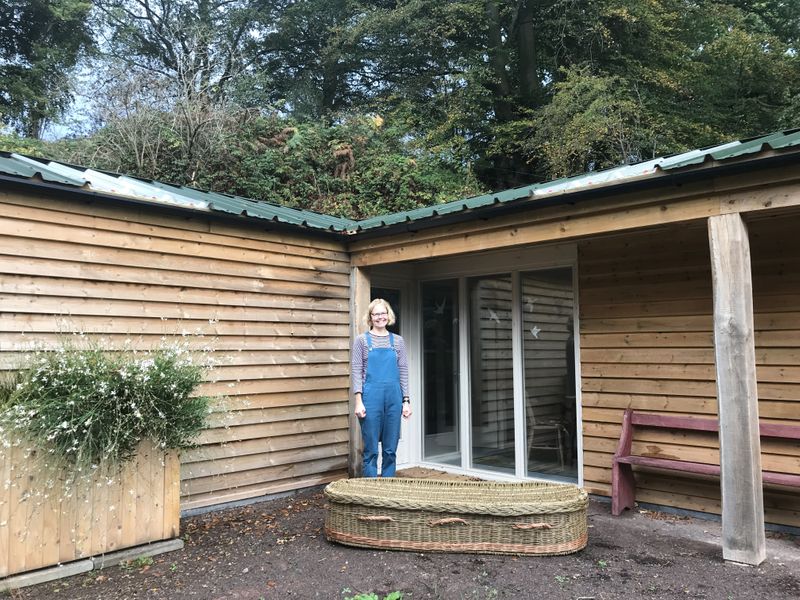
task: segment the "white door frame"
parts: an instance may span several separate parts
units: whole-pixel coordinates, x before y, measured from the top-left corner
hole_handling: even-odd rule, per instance
[[[396,461],[398,468],[413,466],[418,464],[421,456],[420,431],[421,407],[421,382],[419,376],[421,369],[418,350],[421,346],[419,331],[420,327],[417,305],[417,290],[410,276],[385,275],[378,272],[370,279],[370,286],[398,290],[400,294],[401,304],[397,309],[401,317],[401,329],[399,333],[405,340],[408,353],[409,369],[409,390],[413,414],[410,419],[401,421],[401,435],[397,450]]]
[[[575,332],[579,332],[577,244],[566,243],[543,247],[514,249],[472,255],[467,259],[463,256],[429,260],[417,265],[415,269],[413,303],[418,305],[419,285],[424,281],[446,279],[458,279],[460,300],[459,312],[460,344],[460,447],[462,458],[462,467],[421,462],[422,446],[420,420],[422,416],[421,380],[422,374],[421,364],[416,358],[422,354],[418,306],[409,306],[415,319],[404,320],[404,329],[414,335],[408,339],[410,352],[415,358],[414,367],[409,364],[416,405],[413,431],[408,432],[413,442],[409,457],[414,464],[468,474],[477,472],[467,466],[471,464],[470,436],[464,434],[470,430],[469,400],[470,396],[468,310],[466,303],[466,277],[503,273],[511,273],[518,290],[520,271],[567,267],[572,268],[575,299],[573,320]],[[576,421],[578,485],[583,486],[582,418],[581,409],[580,337],[575,335]],[[517,455],[524,455],[525,436],[524,403],[518,391],[515,395],[515,419]],[[523,377],[522,366],[522,343],[515,337],[513,348],[514,358],[514,386],[518,388]],[[491,477],[500,480],[527,479],[524,469],[518,468],[514,476],[480,471],[481,477]],[[384,287],[397,288],[398,279]],[[410,290],[403,295],[408,301],[412,300]]]

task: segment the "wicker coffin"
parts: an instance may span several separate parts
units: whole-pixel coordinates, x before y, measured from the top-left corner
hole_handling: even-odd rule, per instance
[[[415,551],[439,551],[535,555],[556,555],[572,553],[585,547],[587,543],[587,512],[588,498],[586,492],[571,484],[473,482],[389,478],[385,479],[353,479],[336,481],[328,485],[324,492],[330,504],[324,527],[328,540],[354,546]]]

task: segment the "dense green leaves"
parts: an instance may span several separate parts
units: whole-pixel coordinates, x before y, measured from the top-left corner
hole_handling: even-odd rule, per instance
[[[90,2],[83,0],[6,0],[0,4],[0,122],[9,125],[27,136],[37,138],[41,135],[44,125],[56,118],[64,111],[71,98],[69,72],[77,63],[83,51],[90,47],[91,41],[86,23]]]
[[[626,80],[618,77],[592,75],[585,67],[566,70],[564,80],[556,84],[553,100],[541,110],[531,124],[532,137],[524,138],[523,147],[525,154],[545,161],[550,175],[558,177],[640,161],[651,157],[666,146],[655,123],[647,121],[650,115]]]
[[[234,194],[328,214],[360,218],[388,212],[411,209],[477,193],[481,188],[465,166],[452,160],[450,156],[420,149],[403,140],[401,132],[385,124],[381,117],[344,116],[332,125],[317,121],[299,122],[279,115],[263,116],[242,109],[220,108],[200,115],[190,121],[175,118],[172,112],[139,111],[136,123],[130,118],[113,122],[88,139],[68,141],[32,149],[71,162],[163,181],[184,183],[195,187]],[[202,120],[209,126],[193,136],[188,133],[190,124]],[[190,142],[197,147],[192,154],[186,147]]]
[[[100,70],[112,84],[96,94],[95,132],[88,138],[45,151],[103,167],[345,215],[363,216],[447,199],[488,188],[496,189],[647,159],[655,156],[800,125],[799,3],[782,0],[174,0],[97,0],[98,35],[106,63],[124,66]]]

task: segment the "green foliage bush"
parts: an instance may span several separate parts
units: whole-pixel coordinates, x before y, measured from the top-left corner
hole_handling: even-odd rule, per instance
[[[65,345],[56,350],[35,352],[24,369],[19,370],[13,385],[4,384],[5,394],[0,393],[0,443],[7,447],[16,443],[30,443],[42,450],[54,465],[76,472],[95,469],[99,466],[118,466],[133,458],[141,441],[148,439],[164,450],[188,447],[203,427],[209,410],[209,398],[191,395],[201,382],[204,370],[186,350],[186,345],[172,346],[146,352],[107,352],[95,347],[81,348]]]
[[[444,156],[419,149],[399,131],[383,124],[379,117],[347,116],[332,124],[317,122],[296,123],[279,117],[263,118],[253,123],[229,158],[231,166],[227,171],[221,170],[209,187],[218,187],[248,197],[328,214],[358,219],[440,203],[479,192],[481,188],[467,169]]]
[[[384,123],[380,117],[365,115],[342,115],[333,122],[301,122],[277,114],[252,116],[233,106],[206,117],[219,123],[216,140],[208,140],[202,152],[191,152],[186,145],[187,135],[180,120],[166,113],[138,126],[137,137],[145,147],[158,149],[158,155],[143,163],[135,161],[136,151],[126,145],[133,123],[121,121],[108,125],[90,137],[63,141],[35,150],[54,158],[75,164],[250,198],[320,213],[357,219],[430,205],[480,193],[482,189],[468,168],[450,155],[422,149],[401,130]]]

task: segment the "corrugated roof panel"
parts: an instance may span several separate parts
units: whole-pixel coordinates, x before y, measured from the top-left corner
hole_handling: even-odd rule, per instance
[[[210,202],[210,208],[215,211],[227,213],[238,216],[248,216],[247,206],[240,202],[233,199],[216,199]],[[257,217],[257,215],[249,215],[252,216]]]
[[[145,181],[119,176],[111,175],[91,169],[87,169],[84,174],[89,183],[90,187],[93,191],[139,199],[150,200],[203,211],[208,210],[208,203],[202,200],[195,199],[173,192],[168,192]]]
[[[780,132],[747,140],[733,142],[702,150],[696,150],[666,159],[660,167],[664,170],[672,170],[698,164],[710,159],[721,161],[732,159],[743,155],[759,153],[769,149],[779,150],[800,144],[800,130],[791,130],[784,132]]]
[[[50,161],[43,162],[16,154],[10,153],[6,159],[0,155],[0,172],[22,176],[28,178],[33,178],[38,174],[43,181],[66,184],[72,186],[83,187],[86,183],[85,178],[83,178],[81,172],[73,168],[66,167],[58,169],[64,165]]]
[[[282,206],[262,201],[247,200],[245,208],[248,215],[257,218],[282,221],[314,228],[338,231],[344,231],[353,226],[355,222],[351,220],[321,214],[294,208]],[[245,202],[240,197],[236,199]]]
[[[482,195],[433,206],[358,221],[355,230],[366,230],[402,222],[411,222],[435,216],[484,207],[497,202],[508,202],[545,197],[557,194],[567,194],[637,180],[654,176],[660,171],[672,170],[700,164],[710,159],[722,161],[750,153],[759,153],[769,148],[778,149],[800,145],[800,129],[763,136],[749,140],[731,142],[708,148],[688,151],[677,155],[658,158],[631,165],[626,165],[547,182]]]
[[[32,179],[38,175],[45,181],[73,186],[108,195],[159,203],[206,212],[210,210],[322,230],[345,231],[354,225],[354,221],[244,198],[138,178],[102,172],[92,169],[81,169],[53,161],[45,161],[10,153],[0,153],[0,173]]]
[[[238,216],[242,215],[263,220],[267,220],[304,226],[312,228],[339,231],[344,231],[353,225],[355,221],[278,205],[272,203],[210,191],[206,192],[186,187],[173,186],[161,182],[153,181],[152,185],[175,190],[182,195],[207,201],[210,210],[222,212]]]
[[[156,188],[166,194],[166,197],[175,199],[181,206],[191,208],[196,205],[201,206],[203,210],[212,210],[208,193],[185,186],[181,186],[155,181],[138,179],[139,182],[143,183],[152,188]]]
[[[784,132],[782,138],[778,140],[770,142],[770,146],[774,149],[778,149],[800,145],[800,128],[790,131]]]
[[[778,149],[794,145],[791,141],[792,138],[797,138],[799,134],[789,135],[782,133],[778,133],[769,136],[743,141],[737,146],[730,149],[715,149],[709,154],[716,160],[722,160],[734,158],[742,155],[756,153],[770,149]]]
[[[499,202],[503,202],[529,196],[533,186],[525,186],[525,187],[461,199],[455,201],[369,218],[354,223],[356,230],[365,230],[377,227],[395,224],[403,222],[411,222],[426,218],[433,217],[476,209]]]
[[[171,186],[182,194],[192,197],[204,199],[209,204],[209,209],[236,215],[245,215],[254,218],[283,222],[320,229],[331,229],[342,232],[352,225],[355,221],[312,212],[279,205],[273,203],[210,191],[200,191],[192,188]],[[152,184],[164,187],[170,185],[153,181]]]
[[[13,155],[8,156],[0,155],[0,172],[11,175],[29,178],[35,176],[37,170],[25,164],[21,164],[19,160],[14,160]]]

